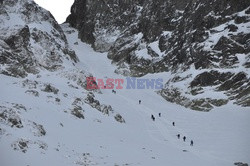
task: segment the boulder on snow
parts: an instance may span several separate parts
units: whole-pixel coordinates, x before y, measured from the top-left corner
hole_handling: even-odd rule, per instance
[[[56,88],[50,84],[45,84],[45,86],[44,84],[45,88],[41,90],[45,92],[57,94],[59,91],[60,90]]]
[[[0,106],[0,122],[10,126],[13,127],[19,128],[23,128],[22,120],[21,119],[19,114],[18,113],[17,109],[13,108],[6,107],[4,106]]]
[[[125,121],[121,115],[120,114],[116,114],[114,117],[116,121],[120,122],[121,123],[125,123]]]
[[[78,106],[75,106],[71,112],[71,114],[80,119],[84,119],[84,116],[82,112],[83,112],[83,111],[82,107]]]
[[[235,162],[234,165],[239,166],[248,166],[248,164],[246,163],[239,162]]]

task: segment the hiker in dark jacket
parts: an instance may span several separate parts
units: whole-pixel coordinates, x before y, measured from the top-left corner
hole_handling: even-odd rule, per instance
[[[186,138],[184,135],[183,140],[185,143]]]
[[[155,120],[155,119],[154,115],[151,115],[151,118],[154,122]]]
[[[161,113],[159,113],[159,117],[161,117]]]
[[[139,100],[139,104],[141,104],[141,100]]]
[[[175,122],[173,122],[172,125],[175,126]]]
[[[191,146],[193,146],[193,140],[191,140],[190,145]]]
[[[180,138],[180,134],[178,134],[177,136],[178,140]]]

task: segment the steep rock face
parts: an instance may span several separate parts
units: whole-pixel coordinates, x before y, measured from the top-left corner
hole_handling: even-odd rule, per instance
[[[245,106],[250,106],[250,99],[248,91],[249,87],[250,33],[249,23],[250,21],[250,1],[245,0],[238,2],[231,0],[213,0],[167,1],[161,0],[151,1],[147,0],[135,1],[121,1],[117,0],[109,1],[104,0],[100,1],[76,0],[71,10],[71,14],[66,21],[79,30],[79,36],[82,40],[91,44],[98,51],[108,51],[108,56],[117,66],[116,72],[124,75],[135,76],[140,76],[151,73],[170,71],[172,76],[166,84],[164,89],[159,93],[169,101],[177,103],[198,110],[210,110],[215,106],[219,106],[224,104],[231,100],[238,104]],[[208,95],[207,91],[211,91],[217,95]],[[232,85],[227,81],[233,78]]]
[[[103,52],[104,51],[109,51],[108,57],[114,61],[119,67],[117,71],[125,75],[129,75],[140,76],[146,73],[152,73],[159,70],[153,63],[159,61],[161,59],[162,55],[161,51],[158,46],[159,42],[154,42],[163,35],[167,38],[171,37],[169,32],[175,28],[177,19],[181,15],[181,11],[176,10],[176,8],[181,9],[188,3],[185,1],[170,1],[158,0],[153,2],[148,0],[140,1],[123,1],[119,0],[107,1],[94,1],[76,0],[71,9],[71,15],[66,19],[71,25],[79,30],[79,36],[82,40],[91,44],[95,50]],[[165,69],[162,65],[161,67]]]
[[[137,7],[141,2],[138,0],[135,1],[129,0],[124,1],[120,0],[109,0],[111,1],[103,0],[98,0],[94,1],[86,0],[76,0],[71,8],[71,15],[66,19],[71,25],[79,30],[79,38],[88,43],[92,44],[95,49],[99,51],[108,51],[116,39],[119,34],[127,27],[131,25],[136,18],[136,11],[138,11]]]
[[[170,68],[174,74],[170,81],[166,84],[165,89],[161,91],[161,95],[166,99],[197,110],[210,110],[215,106],[219,106],[225,104],[230,100],[243,106],[250,106],[249,83],[250,83],[249,74],[249,58],[250,54],[249,45],[249,41],[250,30],[249,26],[250,18],[249,11],[250,1],[241,1],[239,4],[234,1],[215,1],[198,1],[190,4],[186,7],[182,17],[179,22],[177,28],[173,33],[172,37],[166,42],[165,53],[166,55],[161,62]],[[179,101],[173,101],[173,96],[178,96]],[[211,91],[216,93],[213,95],[208,95]],[[178,86],[181,84],[187,85],[185,87]],[[213,102],[218,99],[220,104]]]
[[[191,3],[186,7],[182,17],[178,23],[176,29],[173,33],[172,37],[169,41],[168,47],[165,48],[166,54],[164,62],[171,61],[171,68],[174,68],[180,64],[184,64],[184,68],[194,63],[196,69],[200,69],[209,68],[210,66],[221,67],[230,67],[237,61],[236,54],[239,53],[249,53],[249,31],[247,24],[250,20],[248,12],[250,4],[250,1],[242,1],[238,3],[234,1],[220,1],[214,0],[212,1],[198,1],[194,3]],[[242,22],[238,23],[239,18]]]
[[[0,73],[17,77],[25,77],[29,72],[34,74],[39,73],[39,69],[42,68],[53,71],[63,67],[63,61],[68,59],[73,62],[77,62],[77,58],[72,50],[68,46],[64,33],[51,14],[37,5],[32,1],[10,0],[8,1],[3,1],[0,7],[0,49],[0,62],[1,66]]]

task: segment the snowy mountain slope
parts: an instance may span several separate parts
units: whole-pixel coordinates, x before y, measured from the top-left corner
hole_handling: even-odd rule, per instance
[[[175,150],[169,150],[170,146],[174,146],[181,150],[188,148],[194,155],[203,156],[205,161],[202,161],[202,165],[208,164],[209,165],[223,165],[223,162],[216,159],[216,156],[227,156],[226,153],[232,157],[236,154],[231,154],[234,150],[232,149],[238,149],[237,146],[242,146],[242,155],[248,158],[247,154],[248,154],[246,147],[248,145],[247,141],[242,139],[249,137],[246,130],[244,137],[241,132],[237,132],[239,128],[245,129],[249,126],[247,109],[243,109],[239,107],[234,107],[231,102],[227,107],[219,108],[209,113],[198,113],[187,110],[170,103],[166,103],[151,90],[125,90],[119,90],[116,95],[110,95],[110,90],[104,90],[99,99],[104,100],[108,103],[114,103],[112,105],[115,110],[123,110],[121,113],[126,120],[126,124],[135,123],[134,125],[138,126],[141,118],[145,122],[144,126],[153,140],[159,142],[165,142],[164,140],[168,140],[164,143],[168,150],[164,149],[164,154],[169,154],[171,156]],[[65,35],[69,38],[68,42],[72,44],[77,41],[79,44],[73,46],[77,53],[87,52],[84,54],[90,56],[79,56],[79,59],[83,62],[91,62],[88,67],[94,75],[100,78],[108,77],[115,78],[122,78],[122,76],[114,74],[115,67],[110,67],[110,62],[105,58],[105,54],[94,54],[90,48],[83,45],[81,45],[76,33],[72,41],[72,35]],[[198,141],[197,149],[189,149],[189,143],[185,144],[179,143],[175,135],[179,132],[186,135],[189,140],[192,138]],[[164,116],[162,118],[157,118],[156,124],[152,124],[150,117],[151,113],[155,115],[159,112],[162,112]],[[170,73],[163,73],[156,75],[148,75],[143,78],[163,78],[167,79]],[[166,163],[171,163],[177,161],[172,161],[167,157],[165,155],[166,161],[162,164],[158,164],[154,163],[153,165],[163,165]],[[172,121],[175,121],[177,125],[175,129],[171,125]],[[143,105],[138,105],[138,100],[142,98]],[[137,119],[135,114],[139,113],[143,117]],[[211,158],[215,163],[210,163],[205,159]],[[239,119],[243,120],[243,124],[240,123],[233,119]],[[142,133],[138,134],[145,140],[147,136],[144,137]],[[130,113],[130,107],[132,107],[132,112]],[[235,133],[240,137],[236,138]],[[225,161],[230,158],[225,157]],[[183,159],[181,165],[185,163]],[[236,122],[233,125],[232,121]],[[232,150],[229,150],[231,145]],[[241,117],[235,117],[236,115]],[[195,161],[192,158],[191,161]],[[233,143],[228,143],[232,141]],[[246,162],[246,160],[241,160]],[[143,165],[148,165],[144,163]]]
[[[84,98],[86,92],[74,82],[62,77],[60,72],[41,72],[42,76],[37,79],[36,75],[29,75],[25,80],[1,75],[1,90],[1,111],[11,109],[19,116],[23,127],[19,128],[17,124],[11,128],[11,123],[1,120],[1,140],[0,144],[1,150],[1,165],[92,165],[184,165],[231,165],[235,162],[249,162],[249,156],[248,141],[250,137],[248,132],[249,120],[249,112],[245,109],[231,105],[222,107],[208,113],[194,112],[179,106],[167,102],[152,90],[116,90],[118,94],[112,94],[111,90],[104,90],[99,94],[95,94],[97,99],[102,103],[110,104],[116,113],[120,113],[127,122],[124,124],[117,123],[112,116],[108,116],[96,111],[83,101],[77,102],[84,110],[84,119],[80,119],[70,114],[76,98]],[[77,39],[77,31],[66,27],[68,25],[62,25],[69,42],[81,61],[76,66],[89,70],[97,77],[124,78],[114,73],[115,66],[112,66],[104,53],[97,53],[90,47]],[[42,91],[39,82],[48,82],[59,90],[57,94]],[[30,88],[39,92],[39,98],[24,92]],[[168,77],[169,73],[162,73],[157,75],[148,75],[144,78]],[[151,113],[156,116],[159,112],[163,113],[161,118],[157,117],[155,123],[150,119]],[[177,139],[177,133],[187,136],[187,143]],[[189,142],[192,138],[195,143],[193,147],[189,146]],[[138,104],[138,99],[142,99],[142,105]],[[32,81],[37,81],[37,89]],[[174,120],[177,126],[171,125]],[[78,41],[78,45],[73,44]],[[66,65],[65,69],[70,68]]]
[[[92,91],[85,90],[86,86],[86,77],[92,77],[90,73],[81,68],[76,67],[75,64],[79,61],[73,50],[69,46],[63,31],[49,12],[43,9],[30,0],[21,1],[11,0],[2,2],[0,8],[1,12],[0,19],[0,54],[0,70],[1,84],[0,117],[1,153],[0,157],[1,165],[27,165],[25,154],[35,149],[37,153],[32,152],[29,154],[37,156],[33,161],[37,165],[40,160],[40,154],[44,154],[47,149],[52,145],[52,149],[57,149],[59,145],[52,143],[55,141],[57,130],[65,125],[59,121],[53,122],[52,118],[62,116],[70,118],[77,122],[77,121],[85,118],[84,112],[85,107],[104,116],[110,115],[113,121],[117,123],[114,117],[118,115],[110,106],[95,99],[93,92],[100,93],[98,90]],[[14,154],[17,150],[17,161],[10,160]],[[19,152],[26,153],[21,156],[20,161],[18,160]],[[47,140],[46,136],[48,133],[53,133]],[[118,120],[122,120],[122,116],[118,116]],[[52,128],[57,124],[59,127]],[[51,128],[51,132],[47,131]],[[58,160],[54,160],[57,164]],[[59,111],[59,114],[54,112]]]
[[[166,101],[152,89],[137,89],[131,90],[125,89],[117,90],[115,95],[109,89],[90,91],[86,91],[86,77],[93,76],[100,78],[126,78],[115,73],[116,68],[107,57],[107,53],[99,53],[94,51],[91,46],[81,42],[78,38],[78,33],[76,29],[71,28],[66,24],[62,25],[61,35],[65,36],[65,40],[60,40],[50,32],[53,26],[46,21],[40,24],[38,19],[37,24],[32,25],[38,29],[45,24],[49,28],[43,29],[41,33],[47,33],[48,40],[41,37],[39,42],[35,43],[28,41],[28,45],[16,45],[21,49],[21,53],[14,49],[7,48],[5,40],[0,43],[4,48],[0,50],[10,54],[0,54],[8,59],[11,53],[17,57],[27,55],[23,51],[30,51],[32,60],[40,57],[39,48],[53,39],[60,41],[49,43],[52,48],[56,47],[55,51],[45,47],[46,56],[53,65],[58,63],[52,57],[51,52],[57,52],[62,60],[61,67],[52,70],[37,63],[31,64],[38,72],[33,73],[20,68],[16,71],[24,71],[25,75],[17,75],[11,70],[6,70],[5,66],[18,66],[12,62],[1,60],[1,71],[7,71],[0,73],[0,166],[55,165],[65,166],[76,165],[137,165],[150,166],[154,165],[161,166],[170,165],[225,166],[232,165],[236,162],[250,163],[249,158],[249,145],[250,135],[248,131],[250,119],[248,108],[239,107],[230,102],[225,106],[214,109],[210,112],[196,112]],[[144,79],[161,78],[167,81],[171,75],[170,71],[161,73],[144,75]],[[63,54],[61,50],[64,46],[76,54],[78,62],[67,58],[68,54]],[[114,117],[118,114],[122,115],[126,123],[118,123]],[[6,23],[6,19],[2,19],[6,28],[12,29],[14,25]],[[186,142],[177,139],[176,134],[187,137]],[[157,117],[155,123],[150,119],[152,113]],[[1,28],[1,37],[8,37]],[[8,1],[21,3],[25,2],[32,3],[32,1]],[[22,65],[27,65],[27,61],[18,61]],[[194,147],[189,145],[192,138],[194,142]],[[62,46],[57,49],[56,45],[61,42]],[[162,112],[162,117],[157,116],[158,112]],[[16,13],[14,17],[19,17],[20,13]],[[138,100],[142,100],[142,104],[138,104]],[[24,33],[19,33],[18,38]],[[176,125],[172,126],[173,120]],[[44,62],[42,57],[40,62]]]
[[[182,0],[162,0],[124,1],[116,0],[108,1],[102,0],[98,1],[80,0],[75,0],[71,10],[71,15],[67,18],[67,22],[79,31],[78,37],[83,41],[89,43],[96,50],[102,52],[108,52],[108,56],[117,67],[115,72],[127,76],[134,76],[139,77],[149,73],[154,73],[170,71],[172,74],[166,82],[164,89],[159,92],[166,100],[195,110],[204,111],[208,111],[232,101],[236,104],[245,107],[249,107],[250,103],[249,55],[250,19],[250,0],[241,0],[239,3],[234,0],[194,0],[190,1]]]

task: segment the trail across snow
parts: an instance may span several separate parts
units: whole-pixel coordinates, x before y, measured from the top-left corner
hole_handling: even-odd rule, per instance
[[[206,113],[193,111],[165,101],[163,98],[156,94],[154,90],[150,89],[145,89],[141,90],[135,89],[126,89],[126,83],[123,89],[117,91],[116,95],[109,90],[102,90],[102,94],[96,96],[99,100],[109,104],[126,119],[126,124],[121,128],[124,128],[124,135],[120,135],[126,144],[125,145],[128,151],[118,151],[128,163],[140,163],[139,165],[207,165],[216,165],[220,166],[225,165],[233,165],[233,163],[238,161],[250,163],[250,135],[249,131],[250,123],[250,115],[249,108],[243,108],[235,106],[230,103],[226,106],[214,109],[213,111]],[[67,34],[69,44],[73,47],[81,62],[77,64],[79,68],[83,67],[93,74],[96,78],[118,78],[127,79],[114,73],[115,67],[107,57],[107,53],[97,53],[88,45],[81,42],[77,37],[77,33]],[[157,74],[144,76],[143,78],[162,78],[166,80],[170,73],[161,73]],[[136,151],[136,146],[152,150],[152,154],[138,149]],[[157,118],[154,122],[150,119],[152,113]],[[186,142],[181,141],[184,134],[187,138]],[[189,145],[192,138],[194,142],[193,148]],[[135,153],[134,157],[130,159],[130,153]],[[122,143],[118,145],[111,146],[123,147]],[[182,135],[178,141],[177,134]],[[176,126],[172,126],[172,122],[175,122]],[[141,104],[138,103],[139,100],[143,100]],[[160,111],[162,116],[158,117]],[[73,44],[78,41],[78,45]],[[105,131],[102,132],[105,136]],[[117,154],[112,157],[115,158]]]

